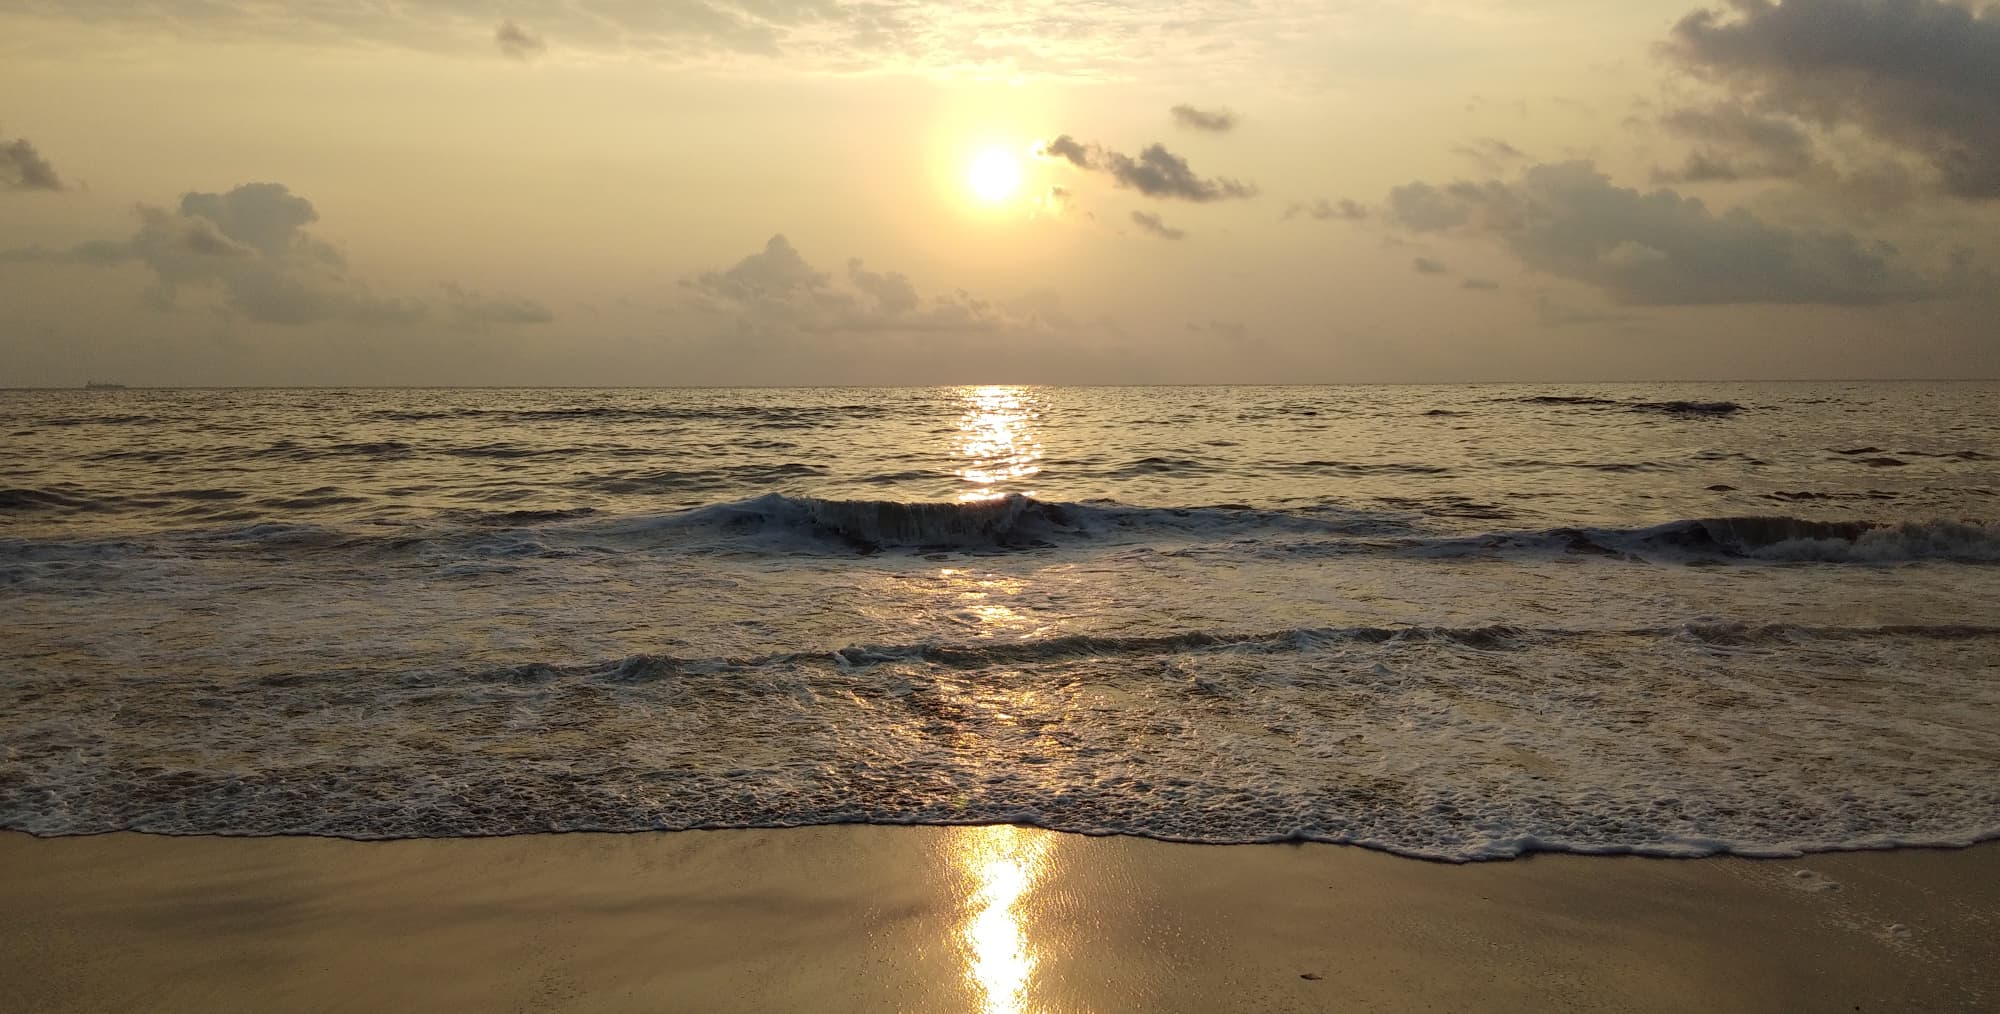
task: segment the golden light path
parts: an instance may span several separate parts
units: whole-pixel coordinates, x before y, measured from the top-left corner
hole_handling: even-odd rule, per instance
[[[956,861],[972,881],[961,938],[966,948],[967,976],[982,995],[985,1014],[1019,1014],[1027,1009],[1028,988],[1037,960],[1020,910],[1045,866],[1052,839],[1009,825],[963,828],[958,839]]]
[[[1018,1014],[1029,1009],[1029,988],[1037,960],[1023,911],[1048,860],[1052,839],[1009,825],[959,828],[954,839],[954,861],[969,884],[960,936],[965,953],[966,977],[981,995],[985,1014]],[[964,404],[953,446],[958,475],[969,487],[957,498],[966,503],[1016,494],[1035,495],[1027,485],[1040,471],[1044,452],[1035,432],[1041,415],[1034,396],[1025,388],[1008,386],[967,387],[958,392]],[[1034,624],[1000,600],[1021,592],[1021,582],[954,568],[940,571],[960,610],[977,617],[986,635],[1021,632]]]
[[[1019,483],[1039,473],[1044,451],[1034,432],[1040,412],[1025,388],[1004,386],[985,386],[961,389],[960,395],[965,404],[954,445],[954,455],[964,460],[956,473],[975,488],[962,493],[958,499],[965,502],[996,498],[1011,493],[1035,494],[1032,489],[1016,488]]]

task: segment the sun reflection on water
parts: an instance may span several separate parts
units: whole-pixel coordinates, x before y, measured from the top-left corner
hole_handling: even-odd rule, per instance
[[[1008,825],[961,828],[955,845],[956,861],[973,882],[961,938],[967,949],[967,976],[982,995],[985,1014],[1019,1014],[1027,1009],[1028,985],[1038,959],[1019,910],[1045,867],[1051,838]]]
[[[974,488],[961,493],[959,500],[967,502],[995,498],[1011,493],[1034,495],[1034,490],[1017,487],[1041,471],[1040,461],[1044,453],[1034,430],[1039,418],[1038,406],[1025,388],[1005,386],[984,386],[962,389],[959,393],[965,404],[952,451],[961,460],[956,473]]]

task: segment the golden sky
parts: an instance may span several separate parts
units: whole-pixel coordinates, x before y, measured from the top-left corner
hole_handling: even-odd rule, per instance
[[[2000,376],[2000,10],[1938,0],[1736,0],[1707,10],[1686,1],[1444,0],[931,3],[828,0],[323,0],[8,0],[0,20],[0,384],[704,384],[1300,382]]]

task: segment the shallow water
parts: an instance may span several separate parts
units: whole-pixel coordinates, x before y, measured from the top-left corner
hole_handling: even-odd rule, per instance
[[[374,837],[817,823],[1025,821],[1062,829],[1207,841],[1333,839],[1442,859],[1493,858],[1536,849],[1754,855],[2000,836],[2000,525],[2000,387],[1989,383],[1675,386],[657,391],[153,391],[0,392],[0,825],[51,835],[111,830]]]

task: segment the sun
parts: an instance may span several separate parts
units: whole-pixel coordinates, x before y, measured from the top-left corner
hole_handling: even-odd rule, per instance
[[[973,194],[984,201],[994,203],[1006,200],[1016,192],[1021,181],[1021,166],[1015,155],[1006,149],[990,148],[975,156],[968,169],[967,183]]]

